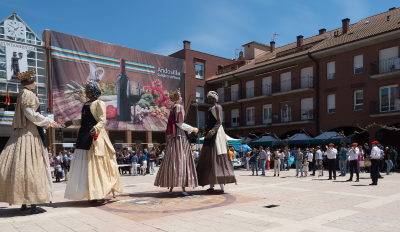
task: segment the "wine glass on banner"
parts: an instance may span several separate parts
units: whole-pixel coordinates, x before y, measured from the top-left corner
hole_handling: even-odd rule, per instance
[[[130,102],[133,107],[133,120],[130,122],[128,123],[132,124],[136,124],[136,106],[137,102],[139,102],[141,98],[141,86],[139,82],[131,81],[132,86],[132,90],[129,95],[129,100]]]

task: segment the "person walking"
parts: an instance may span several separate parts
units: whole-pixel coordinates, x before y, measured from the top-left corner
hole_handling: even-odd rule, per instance
[[[384,157],[385,162],[387,166],[386,175],[387,175],[391,174],[389,173],[392,168],[393,164],[393,161],[392,163],[391,159],[393,156],[393,147],[391,146],[389,146],[389,150],[386,153]]]
[[[249,171],[250,159],[250,153],[248,149],[245,154],[246,162],[246,170]]]
[[[144,177],[147,173],[146,174],[147,164],[147,159],[148,159],[146,155],[145,156],[145,152],[140,158],[141,173],[142,173]]]
[[[262,146],[259,147],[260,164],[260,168],[262,169],[262,174],[260,175],[265,176],[265,171],[266,161],[268,157],[268,156],[266,152]]]
[[[356,182],[359,182],[359,172],[357,168],[358,157],[360,152],[359,149],[358,147],[357,149],[357,143],[353,143],[351,148],[347,151],[346,155],[348,155],[348,156],[345,161],[350,160],[350,178],[346,181],[352,181],[354,170],[356,173],[356,178],[357,176]]]
[[[291,158],[291,153],[289,149],[286,147],[284,150],[284,156],[285,162],[287,166],[286,170],[288,171],[290,170],[290,166],[291,166],[289,162],[290,156]]]
[[[276,173],[278,173],[278,177],[279,177],[280,167],[280,162],[281,162],[280,158],[282,153],[281,154],[281,149],[279,149],[277,148],[274,154],[274,178],[276,175]]]
[[[334,144],[332,143],[330,143],[328,148],[327,149],[326,153],[328,161],[329,175],[329,176],[328,180],[332,180],[332,172],[333,174],[333,179],[336,180],[336,159],[337,151],[334,147]]]
[[[296,173],[296,177],[298,177],[299,169],[301,173],[301,177],[303,177],[303,170],[302,165],[303,157],[303,153],[302,153],[300,148],[298,148],[296,153],[295,154],[295,159]]]
[[[154,167],[156,159],[156,154],[155,156],[154,150],[151,150],[149,156],[150,167],[151,171],[151,175],[154,175],[155,172]]]
[[[137,167],[137,166],[139,159],[137,155],[135,154],[137,153],[133,153],[133,154],[131,158],[132,174],[134,176],[138,176]]]
[[[320,149],[320,146],[318,146],[316,147],[315,158],[315,164],[313,169],[313,173],[312,176],[315,176],[315,172],[317,168],[320,163],[321,160],[322,162],[322,153]],[[323,177],[323,166],[322,168],[321,174]]]
[[[284,162],[285,164],[284,160],[285,156],[283,150],[280,150],[279,156],[280,160],[280,171],[283,171],[284,167]]]
[[[308,160],[308,171],[312,172],[311,171],[313,170],[314,161],[313,163],[313,156],[314,158],[313,152],[313,148],[310,148],[309,150],[308,157],[307,162]]]
[[[267,154],[266,161],[266,165],[265,165],[267,170],[270,170],[270,167],[271,153],[269,146],[267,149],[266,147],[266,156]]]
[[[342,173],[338,176],[342,176],[342,177],[346,176],[347,170],[346,166],[348,158],[347,160],[347,157],[348,149],[345,148],[344,144],[342,144],[341,147],[339,158],[339,168],[341,172]]]
[[[252,174],[254,177],[254,169],[256,169],[256,174],[258,177],[258,161],[259,155],[255,147],[254,147],[251,153],[250,154],[250,160],[252,167]]]
[[[398,154],[396,150],[395,150],[393,146],[390,146],[390,158],[392,163],[392,167],[391,170],[393,170],[394,173],[396,168],[395,166],[397,158],[398,158]]]
[[[377,146],[378,142],[377,141],[373,141],[372,144],[371,155],[367,157],[370,158],[371,158],[371,175],[372,183],[368,185],[377,185],[378,183],[378,167],[381,156],[381,154],[379,149]]]

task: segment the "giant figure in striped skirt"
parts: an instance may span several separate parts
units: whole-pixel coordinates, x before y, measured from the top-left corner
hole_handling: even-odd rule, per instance
[[[166,146],[166,154],[158,172],[154,184],[156,186],[170,188],[169,194],[172,194],[173,187],[182,187],[183,195],[190,195],[185,191],[185,187],[197,187],[197,176],[189,141],[186,132],[193,133],[191,132],[197,133],[198,129],[190,126],[184,123],[184,109],[182,105],[182,99],[179,88],[175,92],[171,92],[170,95],[174,103],[171,109],[166,132],[168,136]]]

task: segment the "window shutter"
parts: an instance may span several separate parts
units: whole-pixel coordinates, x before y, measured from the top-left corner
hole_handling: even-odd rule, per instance
[[[354,59],[354,68],[358,68],[363,67],[363,55],[357,55],[359,56],[355,56]]]
[[[331,94],[333,95],[329,95],[328,94],[327,99],[328,113],[333,113],[333,112],[329,110],[335,109],[335,94]]]
[[[398,50],[399,50],[398,46],[394,47],[385,49],[379,51],[379,60],[390,59],[388,58],[398,57]]]
[[[327,73],[328,79],[333,78],[334,78],[334,75],[331,74],[335,74],[335,61],[327,63]]]
[[[308,77],[306,76],[312,77],[313,75],[313,67],[309,67],[301,69],[301,77]]]

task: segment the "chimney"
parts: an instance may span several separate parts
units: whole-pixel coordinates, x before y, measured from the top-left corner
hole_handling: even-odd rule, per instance
[[[270,51],[271,53],[274,52],[275,48],[275,41],[271,41],[270,44]]]
[[[393,7],[389,9],[389,11],[397,9],[395,8],[397,7]]]
[[[323,28],[319,30],[319,35],[325,34],[326,33],[326,29],[324,28]]]
[[[303,41],[303,37],[304,36],[301,35],[297,36],[297,51],[300,51],[302,49]]]
[[[350,19],[348,18],[346,18],[342,20],[342,34],[345,34],[349,32],[349,25]]]
[[[186,49],[190,50],[190,43],[192,42],[185,40],[183,41],[184,47],[184,49]]]

